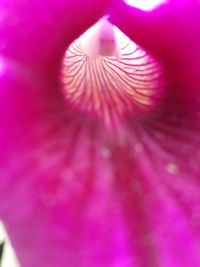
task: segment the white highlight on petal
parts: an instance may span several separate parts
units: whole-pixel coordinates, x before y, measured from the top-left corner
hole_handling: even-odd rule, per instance
[[[168,0],[125,0],[125,1],[127,4],[137,8],[145,11],[149,11],[154,9],[160,5],[166,2]]]
[[[5,247],[2,258],[1,267],[19,267],[19,265],[15,254],[10,241],[7,234],[6,230],[2,222],[0,220],[0,243],[5,242]]]
[[[178,173],[179,169],[178,165],[176,163],[170,162],[166,165],[165,169],[166,168],[167,173],[174,175]]]
[[[0,75],[2,75],[4,73],[5,69],[5,64],[3,59],[1,57],[0,59]]]

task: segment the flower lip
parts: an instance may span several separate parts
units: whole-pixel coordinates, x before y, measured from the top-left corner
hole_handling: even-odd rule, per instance
[[[163,95],[164,83],[163,73],[161,67],[157,61],[132,41],[116,27],[106,20],[102,19],[91,28],[71,45],[66,52],[64,57],[61,78],[62,85],[65,98],[70,105],[77,108],[82,111],[96,116],[104,121],[108,125],[119,120],[128,114],[140,114],[153,109],[157,107]]]

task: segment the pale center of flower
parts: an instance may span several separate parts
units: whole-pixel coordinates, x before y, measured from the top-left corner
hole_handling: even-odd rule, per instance
[[[73,42],[67,50],[64,58],[62,72],[62,79],[64,95],[67,101],[71,106],[91,115],[103,119],[106,124],[112,124],[128,114],[137,114],[138,111],[149,111],[158,105],[163,91],[163,81],[161,68],[157,61],[134,43],[116,27],[114,26],[105,19],[102,19],[92,27],[77,40]]]
[[[101,19],[101,20],[84,34],[83,35],[80,39],[80,43],[83,53],[89,57],[89,58],[93,58],[99,56],[97,55],[106,56],[115,56],[119,58],[120,54],[120,47],[117,39],[115,30],[112,24],[110,23],[105,19]]]

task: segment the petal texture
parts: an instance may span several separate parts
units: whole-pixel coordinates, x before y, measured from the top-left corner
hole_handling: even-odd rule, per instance
[[[200,267],[199,253],[200,241],[199,234],[200,218],[199,165],[200,155],[198,149],[200,143],[199,136],[199,122],[196,117],[183,116],[178,107],[183,103],[177,96],[184,94],[188,96],[188,84],[177,94],[174,86],[170,87],[169,99],[173,99],[171,108],[168,101],[159,109],[145,117],[135,117],[130,113],[121,123],[118,132],[106,127],[104,122],[70,107],[66,108],[66,104],[59,90],[59,66],[66,47],[105,12],[96,13],[99,9],[92,6],[91,10],[95,10],[93,19],[73,33],[65,36],[62,29],[67,29],[66,14],[63,10],[68,10],[70,1],[61,1],[57,4],[52,1],[53,10],[60,10],[62,16],[58,16],[65,25],[56,31],[57,19],[51,24],[52,16],[42,12],[45,4],[35,1],[22,2],[2,1],[0,5],[7,14],[1,28],[1,40],[7,41],[2,50],[0,81],[0,122],[2,126],[0,133],[0,148],[4,152],[0,154],[0,197],[1,201],[0,214],[4,221],[22,267],[58,267],[62,266],[81,267]],[[181,78],[177,64],[168,75],[173,85],[190,81],[189,76]],[[194,60],[195,51],[191,61],[186,57],[178,65],[185,69],[188,62],[196,75],[197,64]],[[43,23],[29,23],[35,13],[34,21],[41,16],[42,20],[48,21],[46,29]],[[161,60],[158,53],[154,52],[149,44],[145,46],[144,39],[140,44]],[[191,84],[191,92],[195,91],[198,80],[195,74]],[[49,45],[49,36],[45,40],[45,30],[54,37]],[[20,23],[12,21],[15,13],[20,19]],[[42,52],[49,46],[47,53]]]
[[[63,84],[63,92],[68,104],[70,104],[87,114],[94,115],[101,119],[109,126],[116,124],[121,119],[128,114],[136,115],[140,111],[141,113],[149,112],[161,105],[162,100],[164,97],[164,74],[160,65],[157,61],[133,42],[114,26],[108,24],[115,31],[116,45],[118,50],[116,55],[104,55],[98,54],[91,57],[87,55],[83,48],[82,44],[86,37],[83,35],[69,47],[64,58],[64,64],[61,77]],[[94,30],[102,22],[100,22],[87,32]],[[91,43],[96,41],[90,40]]]

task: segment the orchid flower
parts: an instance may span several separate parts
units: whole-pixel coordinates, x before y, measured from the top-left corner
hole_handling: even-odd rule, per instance
[[[37,0],[0,0],[0,147],[0,216],[5,226],[21,267],[200,267],[200,261],[200,150],[199,120],[200,102],[200,4],[198,0],[168,0],[149,11],[143,11],[122,1],[96,0],[50,0],[43,1]]]

